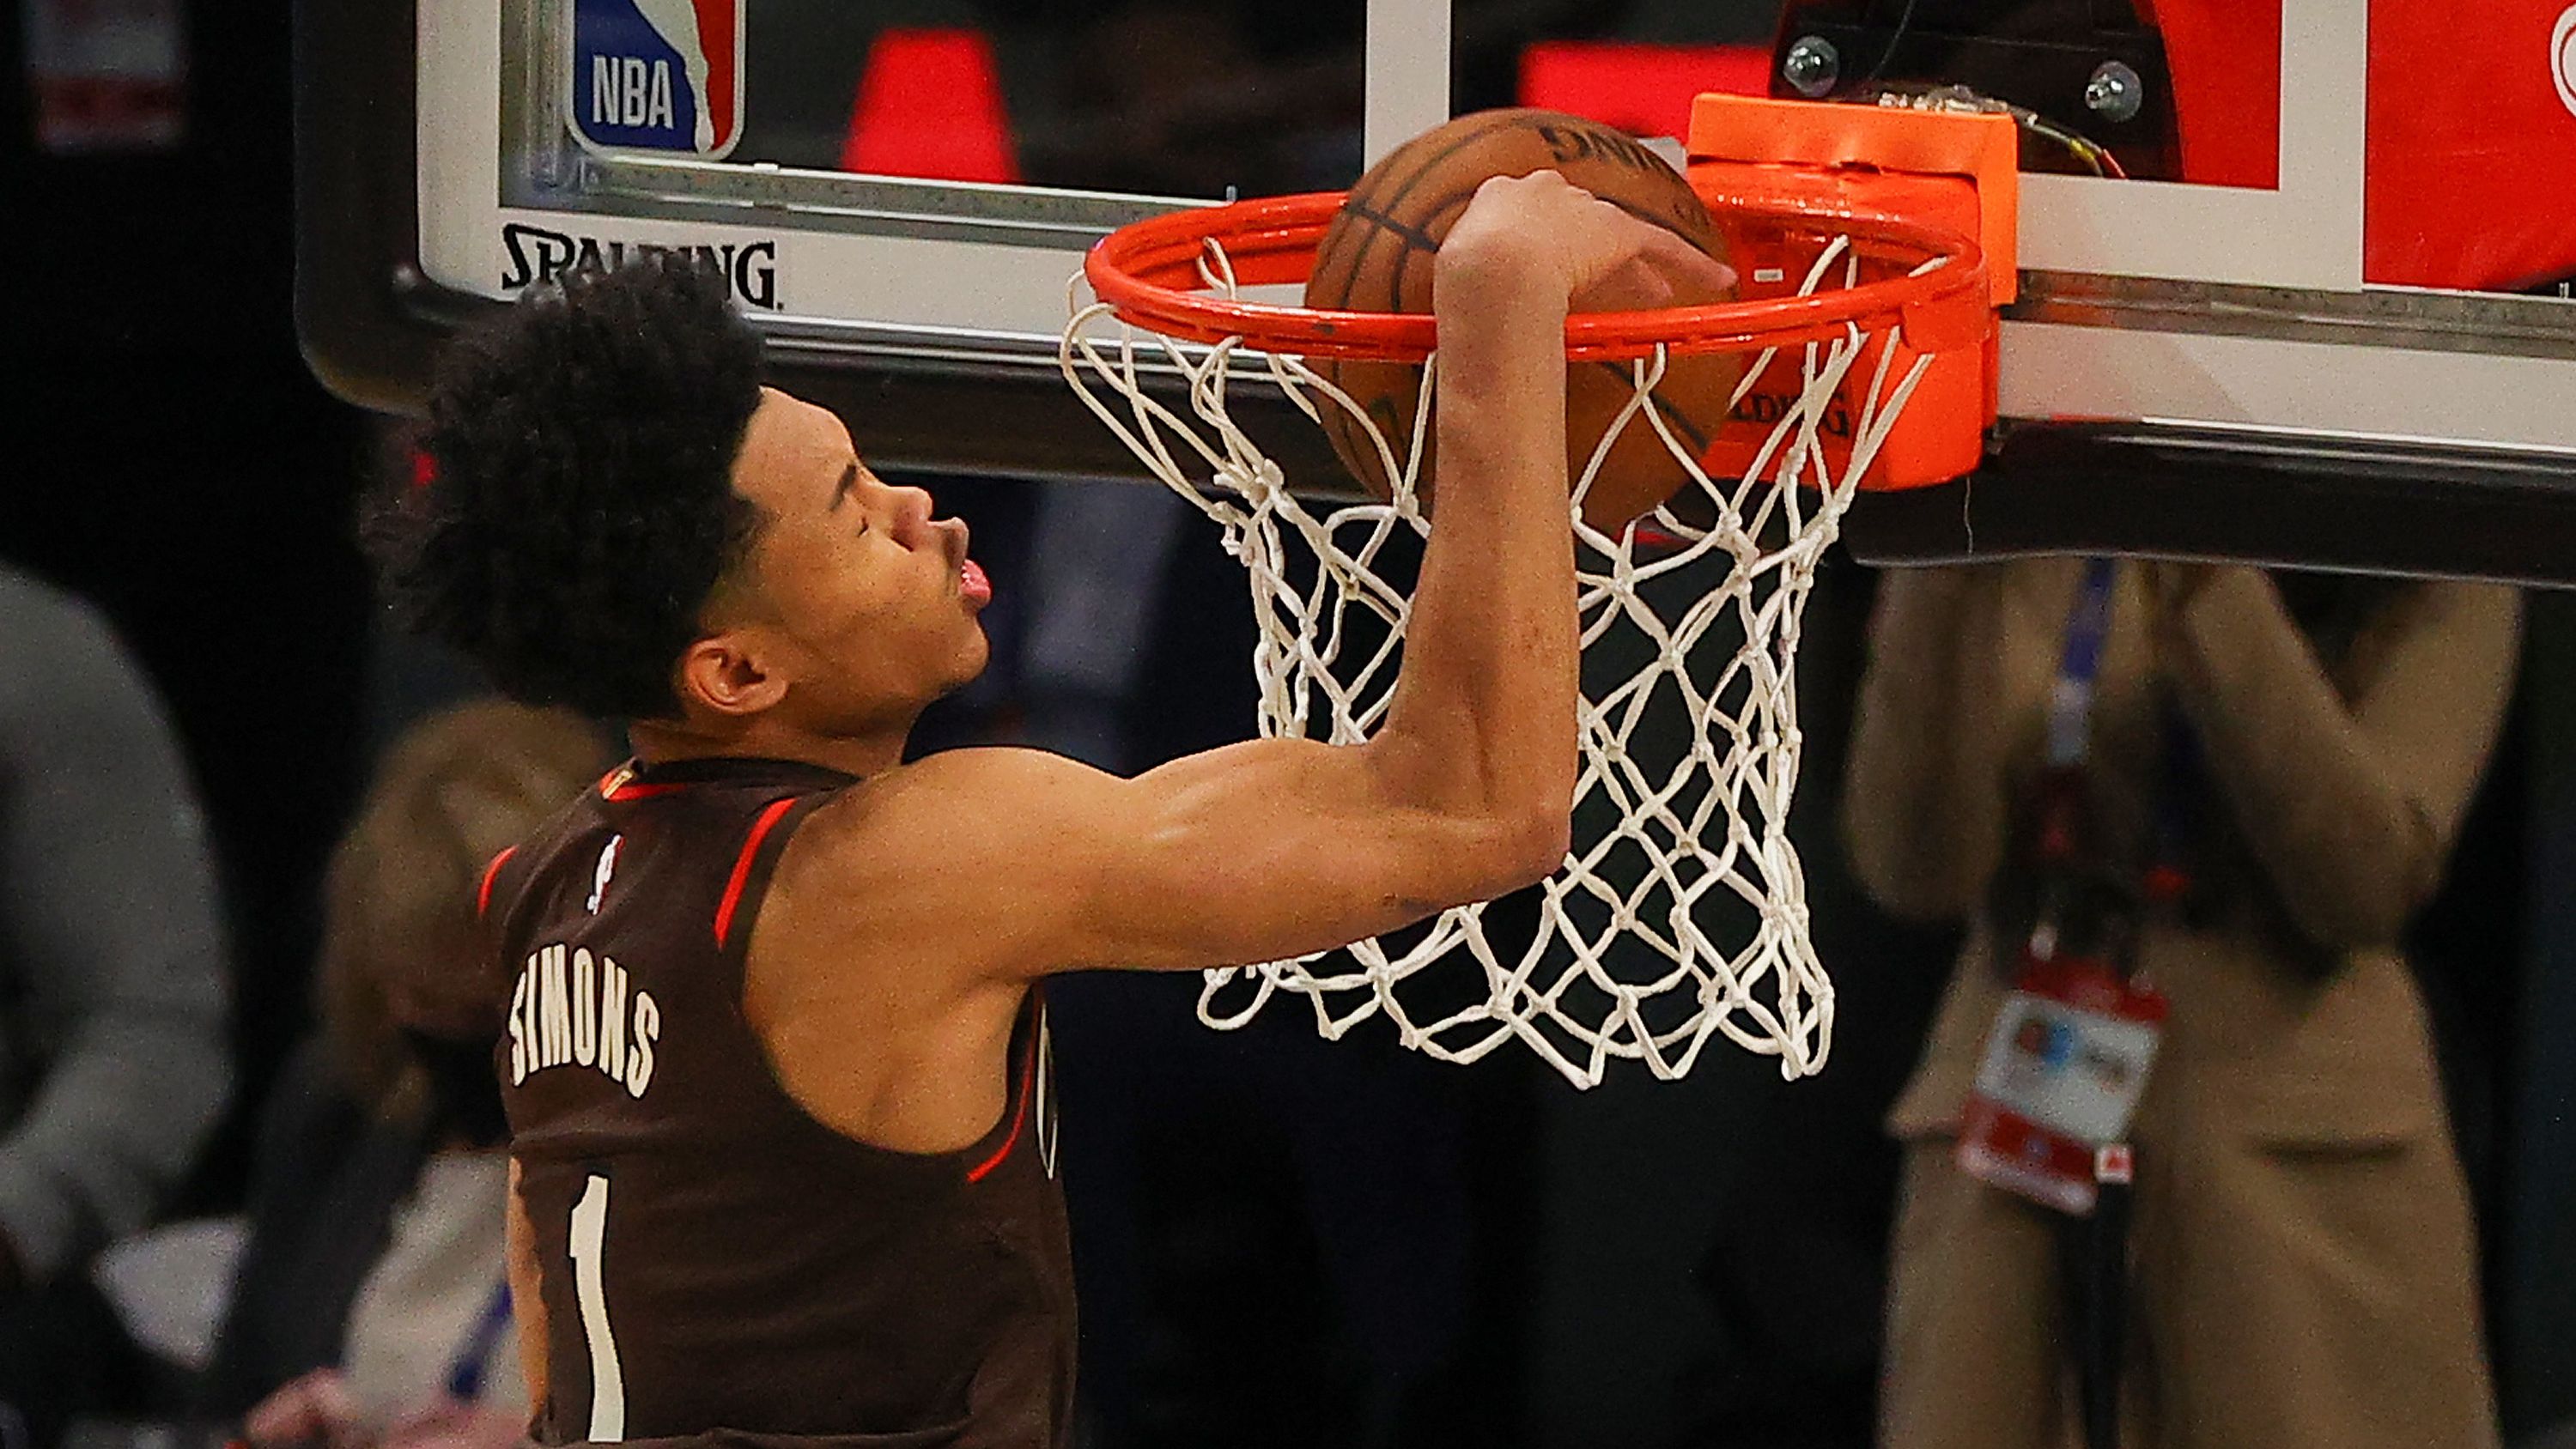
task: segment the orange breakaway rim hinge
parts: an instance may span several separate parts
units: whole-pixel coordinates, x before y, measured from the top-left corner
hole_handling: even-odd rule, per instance
[[[2017,295],[2018,126],[2008,114],[1702,94],[1694,105],[1687,143],[1687,175],[1728,237],[1742,300],[1795,296],[1837,232],[1832,217],[1872,217],[1939,229],[1975,241],[1987,278],[1985,306],[1903,308],[1888,342],[1873,341],[1844,379],[1817,432],[1828,467],[1839,478],[1872,391],[1882,345],[1896,348],[1889,378],[1900,378],[1922,350],[1934,356],[1862,486],[1896,490],[1950,481],[1975,469],[1996,416],[1997,311]],[[1783,356],[1740,401],[1708,451],[1711,475],[1743,474],[1797,396],[1800,368]],[[1877,255],[1863,236],[1853,236],[1851,252],[1833,262],[1832,286],[1844,285],[1846,265],[1857,265],[1859,284],[1902,273],[1922,253]]]

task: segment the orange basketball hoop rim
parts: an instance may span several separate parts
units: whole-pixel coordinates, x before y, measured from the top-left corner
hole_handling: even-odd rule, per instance
[[[2008,117],[1706,95],[1694,110],[1687,174],[1716,219],[1741,280],[1738,299],[1709,305],[1571,316],[1566,325],[1567,359],[1580,362],[1779,349],[1879,337],[1900,362],[1930,358],[1912,401],[1861,486],[1898,489],[1950,480],[1974,468],[1995,415],[1996,308],[2013,295],[2017,133]],[[1084,260],[1085,281],[1123,323],[1173,339],[1317,359],[1419,363],[1437,349],[1431,315],[1323,309],[1242,299],[1236,288],[1304,283],[1345,193],[1311,193],[1174,212],[1125,226],[1098,242]],[[1708,450],[1707,464],[1728,470],[1756,457],[1778,400],[1756,391],[1744,398]],[[1849,417],[1867,413],[1873,373],[1862,368],[1843,387]]]
[[[1225,295],[1208,271],[1212,246],[1221,249],[1235,285],[1303,284],[1311,270],[1318,244],[1346,197],[1336,192],[1296,195],[1167,214],[1124,227],[1095,245],[1085,262],[1086,281],[1123,321],[1157,333],[1209,345],[1237,338],[1248,348],[1319,358],[1420,362],[1437,347],[1431,315],[1322,309],[1247,301]],[[1919,350],[1943,351],[1976,345],[1993,325],[1984,262],[1975,242],[1957,233],[1897,216],[1862,213],[1817,216],[1787,201],[1730,206],[1727,221],[1839,231],[1861,260],[1918,262],[1922,271],[1830,292],[1631,312],[1580,314],[1567,319],[1567,356],[1572,361],[1626,360],[1650,356],[1659,346],[1676,355],[1737,351],[1833,339],[1855,325],[1870,332],[1896,321]]]

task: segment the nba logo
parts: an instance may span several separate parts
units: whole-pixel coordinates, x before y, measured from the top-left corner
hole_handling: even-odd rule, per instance
[[[592,150],[647,151],[713,160],[728,155],[740,137],[743,115],[744,12],[749,0],[574,0],[571,45],[570,121],[578,138]]]

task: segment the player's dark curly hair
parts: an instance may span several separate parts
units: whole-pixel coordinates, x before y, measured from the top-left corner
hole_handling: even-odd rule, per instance
[[[731,306],[724,278],[678,251],[571,275],[454,342],[439,365],[415,465],[368,508],[364,531],[390,601],[409,627],[453,645],[481,663],[504,694],[531,705],[566,705],[600,718],[663,718],[675,712],[670,671],[695,634],[707,595],[747,547],[761,514],[731,488],[730,471],[761,393],[762,340]]]

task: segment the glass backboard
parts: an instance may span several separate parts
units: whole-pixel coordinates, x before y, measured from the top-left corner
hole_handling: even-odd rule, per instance
[[[911,466],[1045,475],[1126,473],[1117,447],[1064,396],[1054,354],[1082,250],[1122,221],[1230,196],[1341,188],[1394,143],[1460,111],[1524,102],[1580,111],[1648,135],[1680,135],[1699,90],[1859,98],[1887,88],[1964,82],[2105,143],[2123,178],[2075,173],[2044,145],[2025,151],[2020,300],[2002,325],[2001,428],[1988,466],[1961,485],[1870,499],[1848,534],[1864,557],[1922,559],[2089,547],[2541,580],[2576,574],[2576,197],[2576,15],[2565,0],[2494,0],[2470,27],[2432,0],[1796,0],[1774,3],[1355,0],[1312,6],[808,0],[434,0],[375,7],[299,5],[305,341],[319,372],[350,397],[396,409],[415,399],[439,331],[565,267],[639,246],[693,246],[722,263],[792,377],[841,408],[872,455]],[[1299,437],[1280,409],[1283,463],[1335,476],[1328,451]]]

